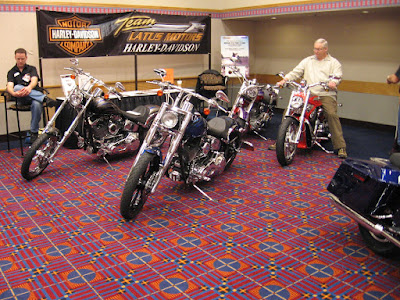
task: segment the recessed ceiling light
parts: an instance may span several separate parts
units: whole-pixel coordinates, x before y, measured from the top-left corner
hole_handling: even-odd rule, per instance
[[[366,10],[363,10],[362,13],[364,14],[368,14],[370,12]]]
[[[278,18],[274,17],[271,17],[272,20],[276,20]]]

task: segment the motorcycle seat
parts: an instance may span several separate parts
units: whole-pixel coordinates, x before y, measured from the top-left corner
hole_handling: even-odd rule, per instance
[[[128,119],[134,122],[145,124],[151,112],[155,111],[155,109],[158,110],[158,106],[152,105],[141,105],[130,111],[122,111],[121,109],[121,113]]]
[[[230,133],[230,129],[233,128],[236,124],[235,120],[227,116],[223,116],[219,117],[216,117],[208,121],[208,134],[209,134],[218,138],[227,139],[228,139]]]

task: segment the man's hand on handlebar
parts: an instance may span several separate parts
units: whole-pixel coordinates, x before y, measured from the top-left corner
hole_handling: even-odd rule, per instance
[[[337,84],[335,82],[331,81],[329,81],[328,84],[329,89],[334,90],[338,89],[337,88]]]

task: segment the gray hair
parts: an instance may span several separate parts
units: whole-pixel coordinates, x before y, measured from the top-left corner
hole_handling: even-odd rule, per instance
[[[324,48],[328,48],[328,43],[325,39],[321,38],[320,38],[316,40],[315,43],[318,43],[322,44]]]

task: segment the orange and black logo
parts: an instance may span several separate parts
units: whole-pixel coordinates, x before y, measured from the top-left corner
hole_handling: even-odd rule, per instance
[[[83,54],[92,48],[97,42],[102,41],[102,39],[100,27],[96,27],[90,26],[92,22],[91,20],[86,20],[77,16],[73,16],[69,18],[57,19],[56,21],[59,26],[48,26],[48,34],[49,42],[55,43],[66,52],[75,56],[78,56]]]

